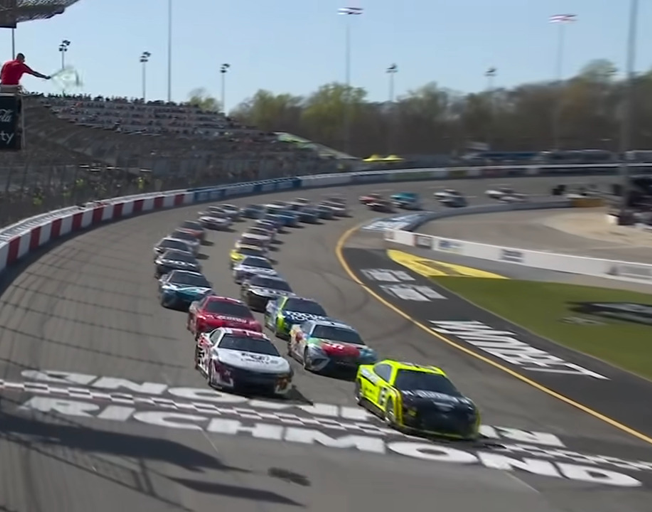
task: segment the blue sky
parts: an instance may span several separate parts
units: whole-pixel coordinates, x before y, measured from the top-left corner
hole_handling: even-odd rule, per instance
[[[579,20],[567,28],[564,74],[572,74],[590,59],[607,58],[623,68],[629,0],[231,0],[174,0],[173,71],[173,100],[185,100],[192,88],[203,87],[220,98],[219,64],[227,61],[232,66],[227,79],[227,105],[228,109],[260,89],[305,95],[326,82],[345,79],[345,22],[352,22],[352,84],[366,88],[372,100],[386,100],[388,85],[385,69],[395,61],[400,68],[396,80],[397,95],[432,81],[450,88],[467,92],[485,88],[484,72],[490,65],[499,68],[495,85],[510,86],[521,82],[551,79],[554,75],[557,26],[547,23],[550,14],[575,13]],[[167,97],[167,0],[81,0],[64,14],[53,19],[22,24],[16,31],[17,50],[26,53],[29,65],[45,74],[56,71],[60,64],[58,46],[62,38],[72,41],[66,60],[82,74],[85,93],[140,97],[141,91],[139,55],[145,50],[152,53],[148,74],[148,97]],[[648,69],[652,52],[652,33],[639,29],[637,69]],[[26,76],[22,83],[30,90],[54,91],[54,86]],[[364,7],[364,15],[357,17],[337,16],[337,9],[346,5]],[[641,1],[640,28],[648,25],[652,13],[649,2]],[[3,30],[0,38],[6,61],[10,56],[10,30]]]

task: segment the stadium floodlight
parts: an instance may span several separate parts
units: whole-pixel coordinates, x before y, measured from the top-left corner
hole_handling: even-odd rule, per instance
[[[66,54],[71,43],[69,40],[62,40],[59,46],[59,51],[61,55],[61,69],[63,70],[65,67],[65,54]]]
[[[147,74],[147,64],[151,56],[151,52],[145,51],[141,55],[139,61],[142,65],[142,100],[146,102],[146,96]]]
[[[67,8],[80,0],[0,0],[0,28],[10,28],[15,29],[18,23],[37,20],[49,19],[57,15],[64,13]]]
[[[231,66],[229,63],[223,63],[220,68],[221,78],[221,108],[226,116],[226,75]]]

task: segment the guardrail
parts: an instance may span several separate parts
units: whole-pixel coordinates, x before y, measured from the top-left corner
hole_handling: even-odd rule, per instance
[[[559,272],[652,284],[652,265],[633,262],[603,259],[568,255],[549,252],[528,250],[515,247],[507,247],[441,237],[413,232],[418,226],[430,221],[451,216],[540,209],[585,207],[574,199],[568,199],[565,203],[555,202],[503,205],[493,205],[467,208],[448,212],[435,213],[401,229],[387,229],[384,233],[384,240],[391,243],[426,249],[438,253],[442,253]]]
[[[568,175],[589,175],[597,173],[614,173],[618,168],[613,164],[589,165],[509,166],[425,169],[401,169],[386,171],[371,171],[342,174],[329,174],[256,181],[223,186],[196,188],[115,198],[76,207],[70,207],[23,220],[0,231],[0,272],[28,254],[58,238],[106,222],[115,221],[137,214],[209,201],[219,201],[229,198],[287,190],[317,188],[355,184],[473,178],[526,177],[563,174]],[[640,169],[647,171],[652,170],[652,164],[641,164]]]

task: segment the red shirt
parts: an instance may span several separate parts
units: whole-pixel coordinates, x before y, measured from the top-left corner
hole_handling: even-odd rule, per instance
[[[25,73],[31,74],[33,73],[32,69],[23,62],[16,60],[10,60],[4,64],[0,72],[0,81],[2,85],[19,85],[22,77]]]

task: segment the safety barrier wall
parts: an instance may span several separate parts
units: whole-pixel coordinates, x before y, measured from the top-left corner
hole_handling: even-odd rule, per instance
[[[414,223],[401,229],[387,229],[384,233],[384,240],[390,243],[404,245],[451,255],[468,257],[546,270],[652,284],[652,265],[632,262],[583,257],[493,245],[416,233],[411,230],[429,221],[461,214],[478,214],[511,211],[566,207],[570,208],[581,207],[570,198],[563,204],[559,202],[535,203],[467,208],[462,211],[444,212],[419,219],[418,223]]]
[[[116,198],[51,212],[27,219],[0,230],[0,272],[28,254],[61,237],[107,222],[115,221],[139,214],[198,203],[286,190],[316,188],[356,184],[447,179],[513,177],[525,177],[551,175],[589,175],[605,173],[615,173],[617,169],[614,164],[591,165],[509,166],[429,169],[411,169],[384,171],[371,171],[343,174],[328,174],[266,180],[221,186],[153,193]],[[640,170],[648,172],[652,169],[652,164],[640,164]]]

